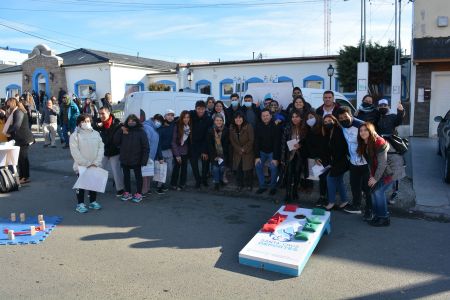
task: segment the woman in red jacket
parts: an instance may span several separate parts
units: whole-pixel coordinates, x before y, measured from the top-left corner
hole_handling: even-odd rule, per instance
[[[387,208],[387,202],[385,193],[392,185],[392,171],[388,164],[387,155],[389,148],[389,144],[381,137],[376,133],[374,125],[370,123],[366,122],[359,128],[357,153],[362,156],[367,160],[370,171],[370,176],[368,184],[371,189],[372,199],[372,206],[374,217],[369,222],[370,225],[377,226],[389,226],[390,224],[389,214]]]

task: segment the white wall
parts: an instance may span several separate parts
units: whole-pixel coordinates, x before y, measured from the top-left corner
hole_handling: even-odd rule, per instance
[[[93,65],[87,65],[66,67],[65,71],[67,83],[67,90],[70,96],[74,93],[74,86],[76,82],[85,79],[94,81],[96,84],[96,93],[99,101],[104,95],[104,94],[111,91],[110,70],[109,64],[97,64]]]
[[[212,82],[211,90],[212,94],[216,99],[220,99],[220,81],[228,78],[233,79],[236,77],[244,77],[249,80],[252,77],[257,77],[264,80],[264,77],[271,78],[285,76],[290,77],[293,81],[294,86],[303,87],[303,80],[310,75],[316,75],[324,78],[324,84],[323,88],[328,89],[330,84],[329,78],[327,74],[327,69],[331,63],[336,70],[336,65],[334,60],[324,60],[320,61],[283,62],[267,63],[260,63],[252,65],[234,65],[212,66],[198,67],[190,66],[194,77],[190,87],[196,90],[196,83],[204,79]],[[332,78],[332,89],[335,90],[335,75]]]
[[[20,86],[21,88],[21,92],[23,92],[22,87],[22,72],[16,72],[12,73],[6,73],[0,74],[0,98],[6,98],[6,87],[11,84],[15,84]]]
[[[114,103],[116,103],[124,98],[125,92],[125,85],[128,83],[132,84],[136,84],[139,82],[144,82],[144,90],[148,90],[148,81],[147,74],[156,72],[157,71],[147,68],[141,68],[129,66],[117,65],[111,65],[111,91]]]
[[[444,16],[448,17],[450,22],[450,0],[415,0],[414,3],[414,28],[415,38],[432,37],[446,37],[450,36],[450,26],[444,27],[437,27],[437,16]]]

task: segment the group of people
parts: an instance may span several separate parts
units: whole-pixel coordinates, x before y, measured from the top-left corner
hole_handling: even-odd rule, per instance
[[[55,132],[62,128],[62,136],[74,159],[74,169],[78,174],[78,167],[109,167],[112,171],[116,193],[121,200],[139,202],[154,188],[159,195],[169,190],[184,190],[187,182],[187,165],[191,165],[196,189],[209,186],[207,178],[212,177],[213,187],[218,192],[234,175],[238,191],[253,189],[253,177],[256,173],[258,185],[256,194],[268,193],[274,196],[279,188],[285,188],[284,202],[294,202],[299,200],[299,191],[310,193],[313,185],[310,172],[312,164],[323,167],[318,181],[320,197],[317,204],[328,210],[341,209],[347,212],[363,214],[364,220],[375,226],[387,226],[390,222],[385,193],[393,186],[393,196],[398,188],[398,180],[404,176],[404,160],[384,137],[394,134],[397,126],[401,124],[405,111],[400,103],[397,108],[397,114],[390,114],[389,102],[382,98],[376,105],[370,95],[365,96],[361,105],[354,114],[349,107],[339,106],[334,100],[334,92],[326,91],[323,95],[323,104],[315,109],[304,99],[300,88],[294,87],[292,95],[292,103],[284,110],[275,99],[268,97],[259,105],[255,104],[251,95],[245,95],[242,101],[237,94],[231,94],[229,107],[209,96],[206,102],[199,100],[192,111],[182,111],[178,117],[173,110],[167,110],[164,115],[156,114],[149,119],[131,114],[122,123],[112,114],[110,93],[106,95],[104,105],[98,109],[90,100],[85,101],[82,110],[65,94],[59,107],[54,97],[48,100],[42,114],[42,123],[44,127],[45,146],[55,146]],[[142,177],[142,167],[147,166],[152,162],[167,163],[167,176],[165,182],[153,182],[151,177]],[[100,209],[101,205],[96,200],[96,192],[89,191],[90,205],[84,205],[84,190],[77,190],[77,212],[84,213],[90,209]],[[349,171],[352,200],[347,195],[343,175]],[[9,98],[8,103],[9,114],[14,112],[15,102]],[[136,186],[131,189],[131,169],[136,179]],[[29,139],[25,137],[24,144],[29,143]],[[339,193],[340,204],[335,198]],[[362,207],[363,194],[366,203]]]

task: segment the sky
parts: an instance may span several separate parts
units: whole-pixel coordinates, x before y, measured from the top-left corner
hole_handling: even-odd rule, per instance
[[[260,53],[266,58],[324,55],[324,0],[214,0],[208,1],[148,0],[3,0],[0,3],[0,45],[31,50],[38,44],[43,43],[59,53],[79,48],[86,48],[126,54],[181,63],[251,59]],[[337,54],[344,45],[357,45],[360,37],[361,0],[331,0],[330,49],[329,54]],[[395,32],[394,13],[395,9],[394,0],[366,0],[367,13],[366,22],[367,40],[385,45],[394,38]],[[407,0],[402,0],[402,10],[401,43],[408,55],[410,51],[412,4]]]

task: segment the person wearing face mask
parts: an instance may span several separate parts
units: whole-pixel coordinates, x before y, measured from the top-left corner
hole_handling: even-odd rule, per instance
[[[157,130],[159,136],[159,140],[157,154],[157,159],[160,163],[165,162],[167,166],[166,180],[171,177],[172,172],[173,168],[173,161],[172,142],[175,123],[174,119],[175,117],[175,112],[169,108],[165,113],[163,122],[161,126]],[[157,194],[164,194],[168,189],[166,183],[158,182]]]
[[[221,185],[224,185],[223,176],[224,176],[225,168],[228,162],[229,142],[229,133],[228,128],[225,128],[223,116],[219,113],[213,114],[213,126],[208,132],[207,140],[208,144],[208,153],[211,160],[212,166],[212,172],[214,185],[214,189],[217,191],[219,190]]]
[[[227,127],[231,127],[229,126],[233,123],[232,122],[234,115],[237,111],[241,111],[241,109],[239,95],[235,93],[230,96],[230,105],[225,111],[225,120],[231,120],[231,122],[227,122],[225,123]]]
[[[375,124],[377,133],[383,136],[391,135],[396,133],[396,127],[402,124],[405,113],[404,109],[401,103],[398,104],[397,109],[397,114],[390,114],[390,109],[388,100],[384,99],[378,100],[378,110],[380,114],[379,118],[377,123],[373,123]]]
[[[142,199],[142,189],[143,183],[141,167],[147,165],[150,151],[149,144],[147,136],[139,119],[135,114],[130,114],[126,119],[120,130],[117,130],[114,136],[114,143],[120,148],[120,160],[124,177],[124,192],[121,198],[122,201],[132,200],[134,202],[139,203]],[[136,193],[132,196],[131,191],[130,173],[133,169],[136,181]]]
[[[329,160],[329,156],[327,150],[328,148],[329,138],[326,134],[329,129],[332,129],[333,125],[328,124],[333,122],[333,120],[329,119],[326,129],[324,126],[322,118],[316,114],[310,111],[307,116],[307,120],[306,122],[309,128],[307,135],[305,139],[306,156],[310,159],[314,159],[317,165],[322,165],[325,167],[330,164]],[[316,206],[324,206],[328,204],[327,195],[327,180],[328,170],[319,176],[319,198],[316,203]]]
[[[77,127],[75,132],[70,137],[70,152],[74,160],[73,168],[76,174],[79,175],[79,165],[88,168],[102,167],[102,162],[104,151],[104,145],[99,133],[92,128],[91,122],[92,120],[90,115],[86,114],[81,114],[76,121]],[[78,203],[75,210],[80,213],[84,213],[88,212],[88,208],[95,210],[101,209],[101,205],[96,200],[98,194],[94,191],[89,191],[89,197],[90,203],[87,208],[84,201],[85,190],[81,189],[76,190]]]
[[[162,125],[165,119],[159,114],[155,114],[153,118],[147,120],[143,122],[143,127],[148,139],[150,151],[149,152],[149,158],[154,161],[155,161],[157,157],[157,153],[159,142],[159,135],[157,131]],[[143,185],[142,192],[143,198],[147,194],[151,194],[151,190],[152,176],[143,176]]]
[[[345,173],[349,167],[349,163],[348,159],[349,149],[341,127],[339,125],[339,121],[331,114],[325,116],[323,120],[321,144],[321,151],[315,153],[318,159],[315,161],[324,166],[331,166],[330,167],[326,175],[326,182],[328,198],[328,204],[324,206],[326,210],[330,210],[335,207],[336,199],[336,192],[339,193],[341,203],[339,209],[345,208],[348,204],[346,189],[343,179]]]
[[[109,166],[111,170],[113,175],[116,192],[116,196],[119,197],[123,196],[124,190],[123,173],[121,169],[119,157],[120,151],[118,147],[114,143],[113,139],[114,135],[121,127],[120,120],[114,117],[114,115],[110,112],[108,107],[104,106],[105,107],[100,108],[99,113],[100,122],[94,124],[94,128],[99,132],[101,137],[104,144],[104,156],[101,164],[105,167]]]
[[[257,123],[261,121],[260,118],[261,111],[259,107],[255,106],[257,105],[253,103],[253,98],[251,95],[247,94],[246,96],[245,94],[242,104],[242,111],[245,117],[247,122],[252,125],[253,128],[255,128]]]
[[[384,138],[388,138],[389,136],[397,133],[396,130],[397,127],[402,124],[405,113],[404,109],[401,103],[398,104],[397,109],[397,114],[390,113],[390,109],[388,100],[384,99],[378,100],[378,109],[380,116],[377,122],[378,123],[374,123],[377,133]],[[389,200],[389,204],[394,204],[398,193],[399,186],[399,182],[400,181],[396,180],[393,186],[393,190]]]
[[[354,116],[361,120],[365,122],[370,122],[373,124],[377,124],[379,117],[380,113],[379,112],[374,105],[372,96],[368,95],[365,95],[362,100],[362,103],[357,111],[356,111]]]
[[[363,219],[366,220],[370,219],[371,215],[371,208],[372,204],[370,190],[368,185],[369,175],[369,170],[367,162],[364,157],[357,153],[358,142],[357,141],[359,127],[364,123],[361,120],[357,119],[352,116],[350,108],[346,107],[340,107],[337,113],[339,117],[339,121],[343,128],[343,133],[348,145],[348,150],[350,157],[350,183],[352,194],[352,203],[343,208],[348,213],[357,214],[361,214],[361,204],[362,192],[364,192],[366,202]]]
[[[75,130],[76,126],[76,121],[79,115],[80,115],[80,111],[77,105],[76,105],[67,94],[63,96],[63,101],[61,107],[60,106],[61,122],[62,132],[66,143],[63,148],[68,149],[69,147],[69,133],[71,133]]]

